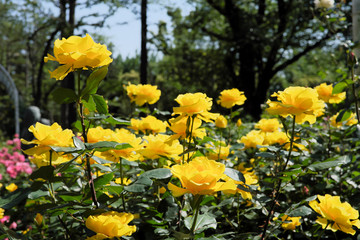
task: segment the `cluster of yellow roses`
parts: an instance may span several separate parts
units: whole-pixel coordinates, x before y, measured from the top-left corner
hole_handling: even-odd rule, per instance
[[[93,155],[116,163],[121,159],[126,159],[130,161],[148,161],[161,158],[166,158],[173,177],[179,180],[176,185],[176,179],[168,184],[168,188],[175,198],[184,194],[201,195],[212,195],[221,190],[224,194],[231,194],[240,193],[244,199],[251,199],[251,193],[240,190],[237,186],[241,184],[258,186],[258,179],[253,170],[245,168],[241,165],[236,166],[243,174],[245,178],[245,183],[233,180],[225,174],[225,165],[219,160],[226,160],[231,148],[221,141],[216,145],[206,145],[209,150],[205,156],[197,157],[181,155],[185,149],[184,143],[189,143],[195,138],[201,139],[207,135],[206,129],[201,127],[203,122],[212,123],[221,128],[227,128],[227,119],[219,114],[210,112],[213,102],[206,94],[198,92],[181,94],[174,100],[180,105],[173,108],[172,118],[165,122],[151,116],[138,119],[131,119],[128,129],[124,128],[111,130],[100,127],[90,128],[86,136],[89,143],[108,141],[130,144],[131,147],[119,150],[115,149],[102,152],[95,152]],[[277,101],[268,100],[267,113],[284,117],[292,116],[297,124],[307,122],[313,124],[324,112],[325,103],[339,103],[345,99],[345,93],[332,94],[332,85],[322,84],[316,88],[296,87],[290,87],[271,96]],[[48,55],[45,60],[56,61],[63,65],[51,72],[51,76],[59,80],[64,79],[69,72],[81,69],[93,69],[111,63],[110,52],[102,45],[94,42],[88,34],[83,38],[74,36],[69,38],[55,41],[54,56]],[[52,151],[50,146],[67,147],[74,147],[73,138],[75,134],[69,129],[64,130],[56,123],[48,127],[38,123],[28,129],[34,134],[35,139],[31,141],[21,140],[26,144],[35,144],[35,147],[24,151],[37,166],[56,165],[68,161],[73,157]],[[314,200],[310,202],[310,206],[322,216],[316,221],[324,227],[334,231],[340,230],[354,235],[353,225],[360,228],[358,212],[347,203],[341,203],[339,197],[326,196],[318,196],[320,203]],[[136,227],[127,225],[134,218],[133,214],[110,211],[101,214],[88,217],[85,226],[98,234],[88,239],[102,239],[130,235],[136,231]],[[282,126],[276,118],[260,120],[255,126],[256,130],[251,131],[240,139],[246,148],[254,148],[258,145],[267,145],[278,144],[287,146],[289,139],[286,132],[281,131]],[[162,93],[156,86],[148,85],[137,85],[129,84],[126,88],[130,100],[139,106],[157,103]],[[221,92],[217,103],[226,108],[244,104],[246,98],[243,92],[236,89],[229,89]],[[300,224],[300,218],[294,218],[284,215],[282,219],[284,229],[293,229]],[[355,124],[354,118],[349,118],[346,124]],[[297,148],[304,149],[299,143]],[[166,134],[169,128],[172,134]],[[85,136],[77,136],[81,139]]]

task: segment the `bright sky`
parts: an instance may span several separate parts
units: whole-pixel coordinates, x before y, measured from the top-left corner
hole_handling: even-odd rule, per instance
[[[109,27],[99,28],[92,28],[88,27],[86,28],[89,33],[95,32],[99,34],[102,34],[108,38],[115,46],[113,53],[114,57],[120,54],[124,57],[133,57],[136,53],[140,53],[141,41],[141,31],[140,10],[140,6],[137,7],[139,14],[134,14],[131,9],[121,8],[111,17],[104,23]],[[148,11],[147,15],[148,31],[152,31],[157,32],[157,23],[160,21],[168,22],[168,28],[171,27],[169,15],[168,17],[165,6],[180,6],[184,14],[186,14],[190,11],[191,7],[185,0],[162,0],[157,4],[148,4]],[[104,5],[97,5],[96,8],[85,9],[77,8],[76,13],[77,19],[81,16],[90,14],[96,12],[103,13],[107,11],[107,7]],[[54,8],[54,14],[57,15],[59,10]],[[79,0],[76,2],[83,2],[83,0]],[[51,5],[44,4],[49,7]]]

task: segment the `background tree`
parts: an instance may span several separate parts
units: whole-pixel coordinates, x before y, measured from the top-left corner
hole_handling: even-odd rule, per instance
[[[210,94],[223,89],[235,87],[245,92],[248,99],[244,107],[246,113],[250,114],[255,118],[259,118],[262,111],[261,106],[267,98],[267,93],[272,79],[281,71],[313,50],[321,47],[340,33],[349,36],[345,23],[352,22],[349,18],[349,3],[339,3],[333,10],[314,9],[314,3],[310,1],[277,0],[267,1],[263,0],[255,1],[225,0],[199,0],[191,2],[193,9],[188,16],[182,17],[179,9],[168,8],[169,14],[172,18],[173,30],[173,41],[166,35],[166,29],[160,30],[152,40],[164,54],[164,59],[171,58],[174,63],[170,73],[163,69],[163,74],[171,78],[176,71],[183,82],[191,82],[200,85],[202,89],[206,88]],[[197,64],[208,70],[212,74],[200,74],[201,68]]]

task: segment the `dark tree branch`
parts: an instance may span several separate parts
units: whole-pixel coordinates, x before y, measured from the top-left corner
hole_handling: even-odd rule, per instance
[[[222,15],[226,15],[225,9],[224,8],[220,8],[222,7],[218,4],[219,2],[219,0],[206,0],[208,4],[216,10]]]

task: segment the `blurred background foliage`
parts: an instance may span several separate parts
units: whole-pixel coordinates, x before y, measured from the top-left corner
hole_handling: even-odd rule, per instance
[[[156,108],[170,111],[176,97],[180,93],[200,91],[215,99],[221,90],[235,87],[245,92],[248,99],[244,107],[243,115],[255,120],[259,118],[262,110],[261,106],[271,93],[292,85],[315,86],[322,82],[335,83],[338,78],[346,73],[346,54],[351,36],[351,1],[336,1],[336,6],[331,9],[315,9],[313,1],[268,0],[249,1],[245,0],[195,0],[187,2],[193,9],[185,16],[180,9],[170,5],[161,5],[170,17],[171,22],[158,22],[158,31],[148,31],[147,36],[148,62],[146,83],[157,85],[162,91],[162,96]],[[105,27],[108,17],[115,15],[118,8],[140,9],[141,0],[109,0],[105,1],[93,0],[22,0],[16,1],[0,0],[0,64],[4,66],[14,80],[20,94],[22,115],[27,106],[34,105],[39,107],[44,118],[66,124],[62,118],[67,115],[52,100],[51,93],[55,87],[66,83],[57,82],[49,77],[48,69],[55,69],[50,63],[44,64],[43,57],[50,52],[55,39],[86,32],[86,26],[101,28]],[[129,83],[140,83],[140,53],[133,57],[113,56],[114,61],[109,68],[109,73],[102,85],[100,92],[108,101],[110,112],[119,117],[126,116],[132,111],[123,86]],[[1,98],[0,104],[1,118],[0,135],[10,137],[13,133],[12,104],[7,98],[5,89],[0,86]],[[90,8],[100,4],[105,5],[109,8],[104,15],[89,10],[88,16],[77,16],[78,9]],[[111,51],[115,46],[105,37],[90,31],[89,33],[96,41],[107,45]],[[160,4],[161,1],[153,0],[146,4]],[[213,111],[220,112],[224,110],[214,106]],[[145,13],[134,10],[139,17]],[[53,11],[49,11],[47,6],[52,6]],[[147,16],[153,14],[148,11]]]

